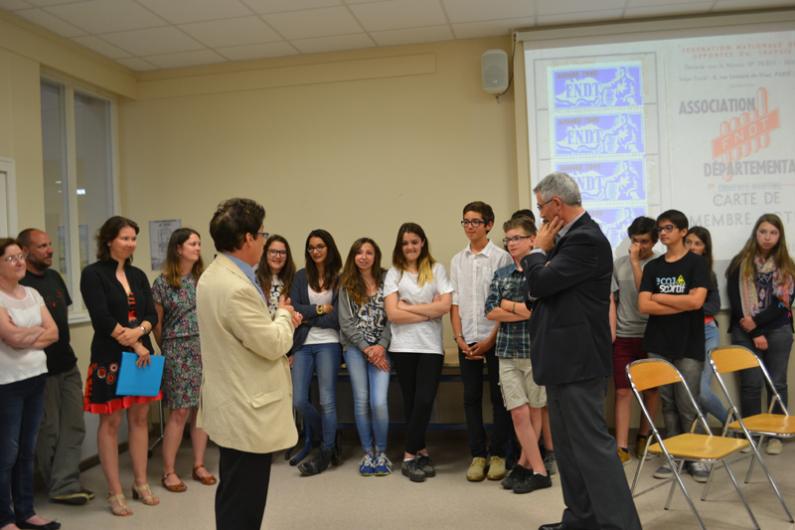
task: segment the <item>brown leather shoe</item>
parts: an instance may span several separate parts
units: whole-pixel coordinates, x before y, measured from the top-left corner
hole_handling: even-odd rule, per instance
[[[217,479],[211,474],[207,476],[201,477],[203,476],[198,475],[197,471],[202,468],[206,469],[204,465],[194,466],[192,476],[194,480],[198,481],[204,485],[208,486],[213,485],[217,483]]]
[[[161,483],[164,488],[168,491],[178,493],[187,491],[187,485],[180,479],[177,484],[167,484],[166,480],[169,475],[173,475],[179,478],[175,472],[169,472],[164,475],[161,479]]]

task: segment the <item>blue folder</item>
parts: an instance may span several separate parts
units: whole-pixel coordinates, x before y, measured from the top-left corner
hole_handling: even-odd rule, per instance
[[[138,358],[137,354],[129,352],[122,352],[122,358],[116,391],[117,395],[128,396],[156,396],[160,389],[164,365],[164,357],[160,355],[150,356],[150,364],[144,367],[139,368],[136,364]]]

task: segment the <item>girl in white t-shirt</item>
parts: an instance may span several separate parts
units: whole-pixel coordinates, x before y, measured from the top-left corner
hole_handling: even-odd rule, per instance
[[[435,398],[444,358],[441,317],[450,311],[453,288],[442,265],[434,262],[424,230],[417,223],[405,223],[399,228],[393,253],[393,266],[388,271],[384,281],[384,303],[391,330],[390,355],[396,369],[404,401],[404,415],[406,419],[406,443],[401,472],[413,482],[422,482],[428,477],[435,477],[435,471],[427,450],[425,436]]]
[[[44,349],[58,339],[57,327],[39,293],[35,289],[18,284],[26,272],[25,255],[15,239],[0,238],[0,528],[58,528],[60,524],[41,517],[34,512],[33,474],[36,439],[43,412],[45,384],[47,369]]]

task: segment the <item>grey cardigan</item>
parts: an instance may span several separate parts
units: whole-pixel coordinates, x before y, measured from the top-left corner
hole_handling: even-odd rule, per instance
[[[356,325],[357,317],[355,304],[347,292],[344,288],[340,288],[337,308],[339,317],[340,339],[343,350],[350,346],[354,346],[361,350],[371,346],[365,339],[363,334]],[[390,327],[387,321],[377,344],[388,350],[391,337]]]

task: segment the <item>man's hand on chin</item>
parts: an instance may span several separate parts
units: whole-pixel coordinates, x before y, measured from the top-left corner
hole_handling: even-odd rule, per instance
[[[542,224],[536,237],[534,248],[542,249],[544,252],[548,252],[554,247],[555,241],[555,237],[565,224],[560,217],[556,216],[547,223]]]

